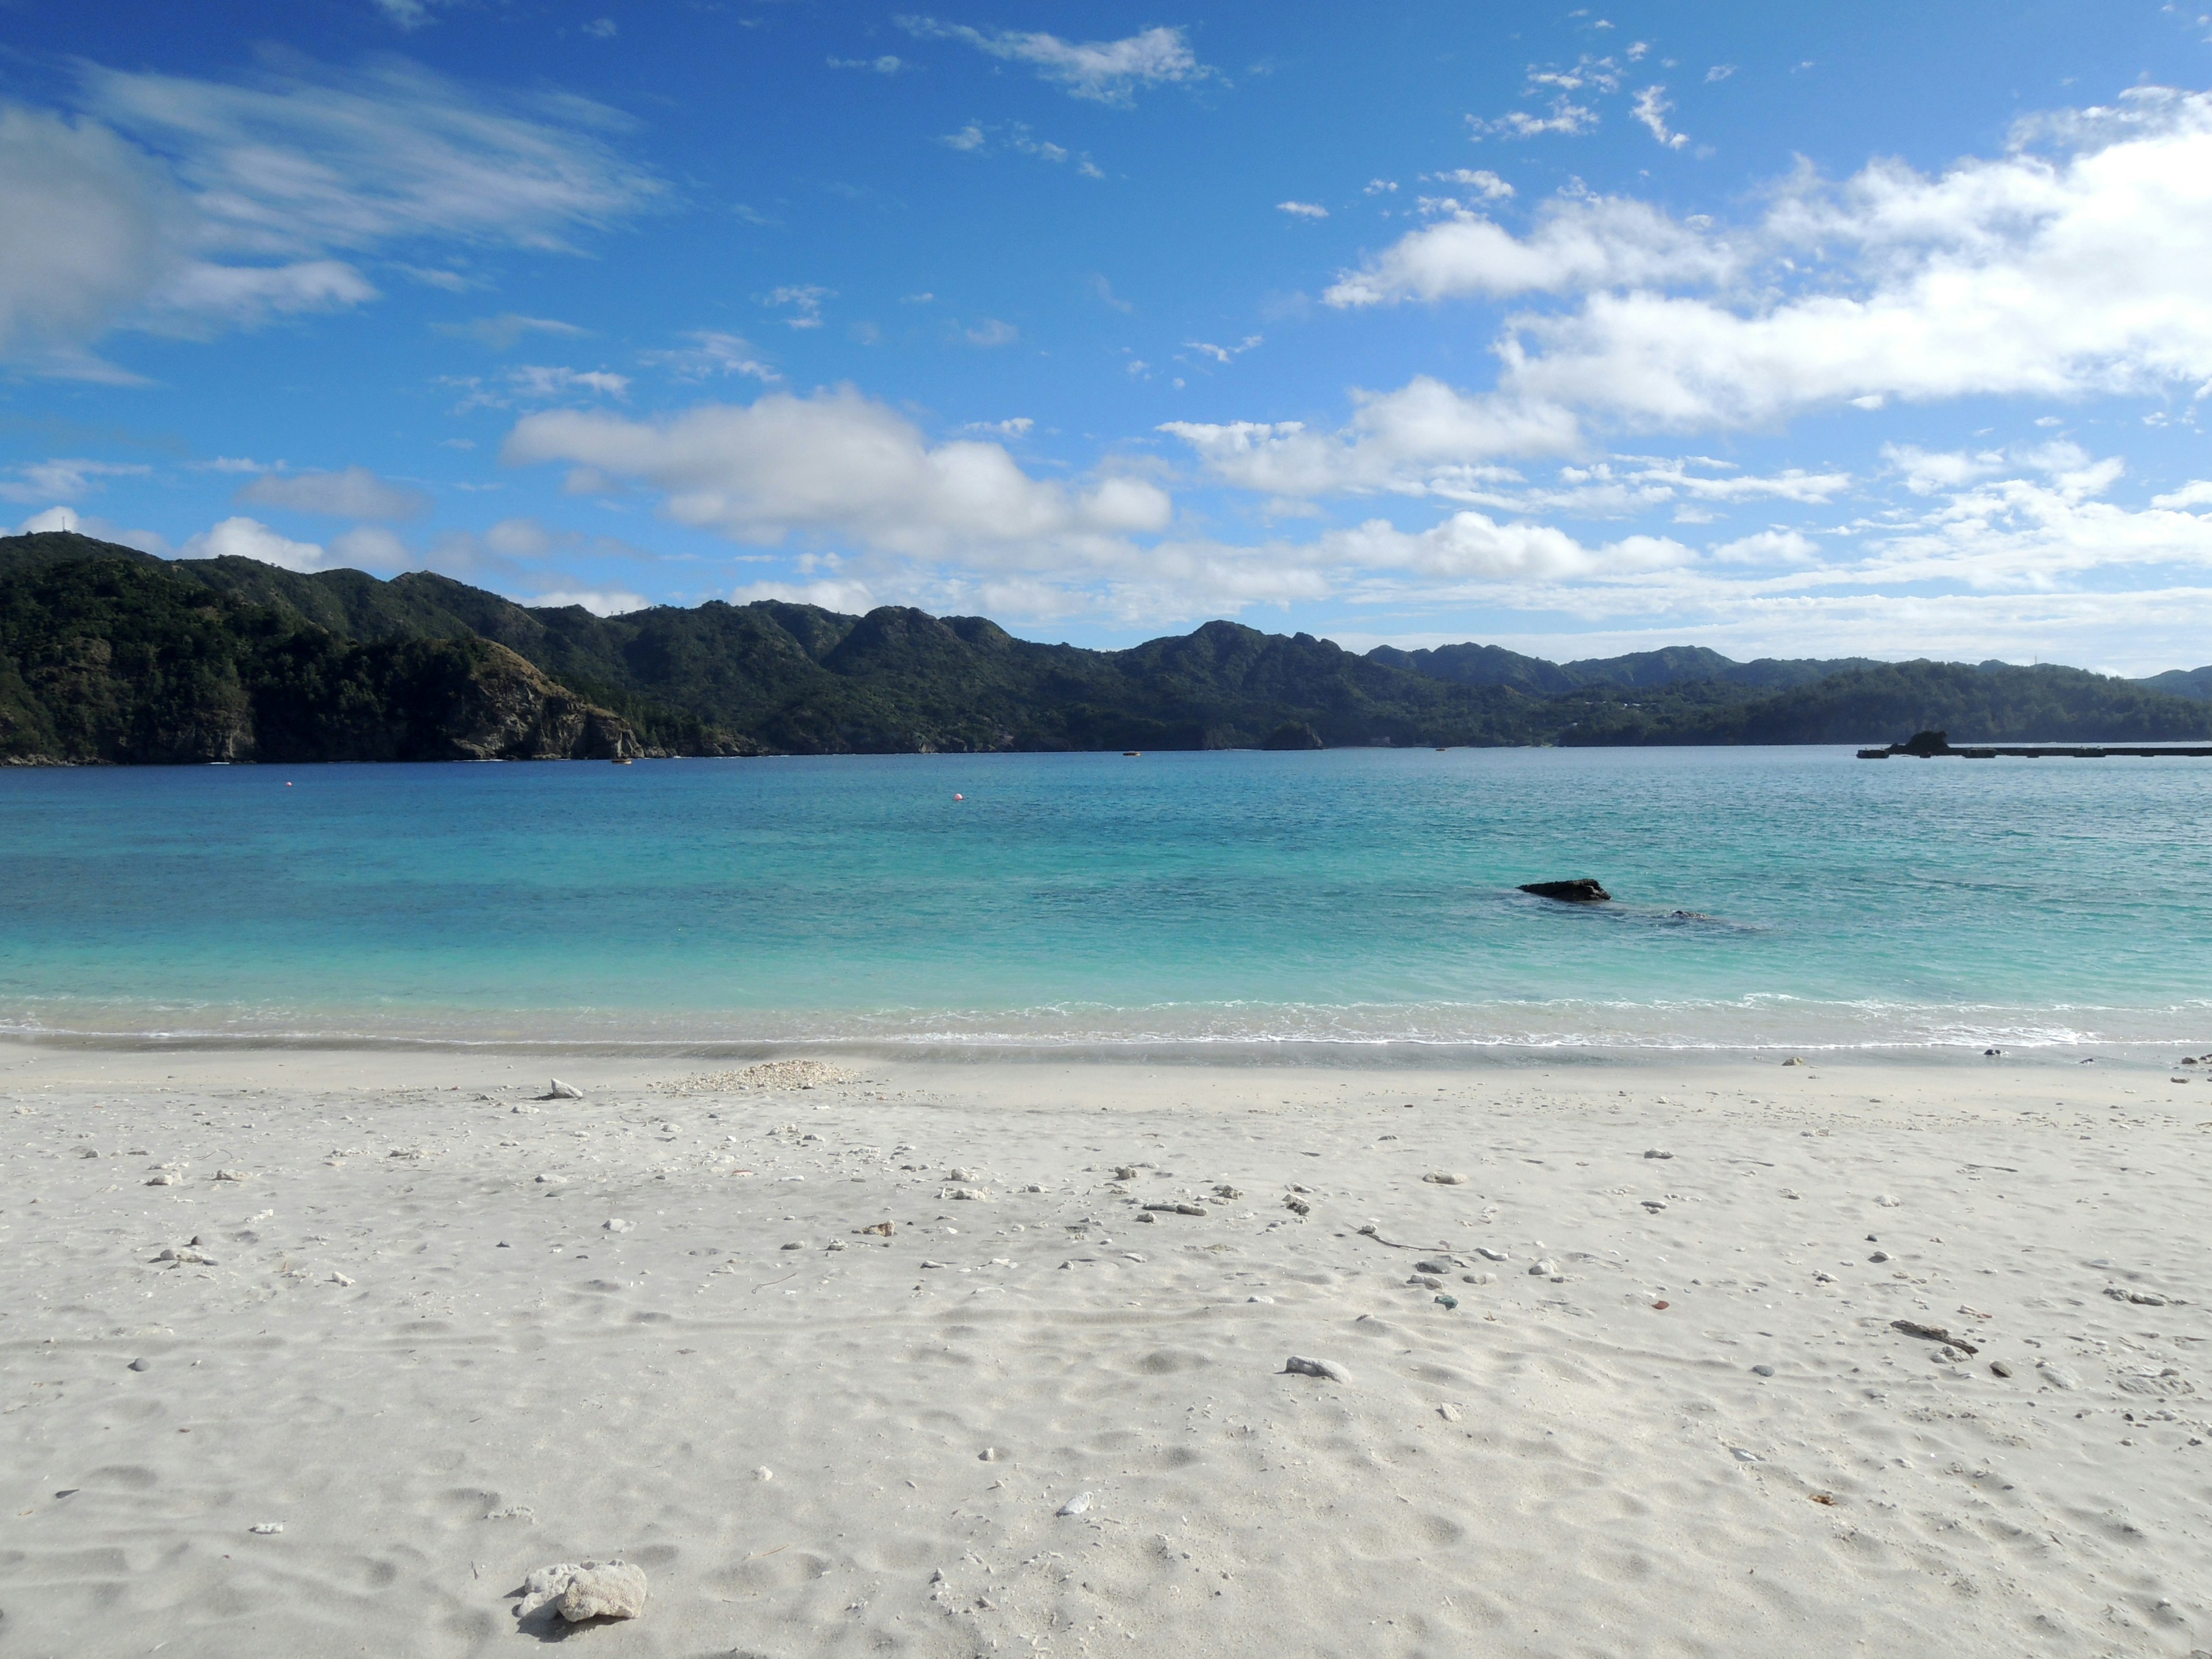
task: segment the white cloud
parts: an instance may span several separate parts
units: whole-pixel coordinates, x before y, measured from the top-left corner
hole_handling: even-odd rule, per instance
[[[1889,398],[1923,402],[1977,395],[2067,397],[2200,383],[2212,375],[2212,309],[2203,304],[2203,272],[2212,264],[2212,97],[2148,92],[2022,137],[2024,145],[1998,161],[1966,161],[1933,178],[1893,163],[1875,164],[1836,190],[1802,176],[1782,193],[1759,234],[1780,248],[1830,250],[1786,298],[1595,293],[1572,315],[1527,320],[1504,343],[1510,385],[1523,395],[1605,410],[1635,425],[1725,427],[1767,423],[1820,405]],[[2049,134],[2070,146],[2051,159],[2027,149],[2025,141]]]
[[[1708,84],[1722,82],[1732,76],[1736,71],[1736,66],[1731,64],[1710,66],[1704,78]]]
[[[1396,181],[1376,178],[1370,179],[1362,193],[1370,196],[1386,193],[1394,193],[1400,188]]]
[[[622,157],[608,141],[633,125],[616,110],[568,94],[507,97],[479,85],[464,85],[403,59],[386,57],[349,74],[285,55],[243,85],[88,66],[83,93],[90,112],[167,155],[213,230],[240,247],[282,257],[427,235],[549,251],[569,249],[578,230],[603,228],[632,215],[664,192],[662,183]]]
[[[1276,204],[1277,210],[1294,216],[1318,220],[1330,217],[1328,210],[1322,205],[1291,200],[1285,200]]]
[[[1200,341],[1187,341],[1184,347],[1223,365],[1230,363],[1237,356],[1255,348],[1263,343],[1263,337],[1255,334],[1245,337],[1237,345],[1228,347]]]
[[[1495,392],[1450,396],[1487,418],[1464,423],[1467,465],[1502,454],[1541,453],[1528,434],[1547,431],[1562,454],[1588,442],[1585,422],[1632,430],[1724,430],[1771,426],[1812,410],[1991,396],[2073,397],[2194,388],[2212,380],[2212,309],[2203,302],[2203,273],[2212,267],[2212,96],[2151,90],[2130,94],[2118,108],[2086,111],[2023,127],[2012,152],[1997,161],[1967,160],[1934,177],[1884,161],[1835,186],[1804,170],[1783,183],[1759,222],[1726,229],[1626,198],[1576,196],[1549,203],[1522,236],[1473,214],[1413,231],[1328,290],[1338,307],[1540,294],[1577,295],[1571,307],[1509,317],[1494,345],[1502,364]],[[1315,439],[1244,447],[1316,450]]]
[[[779,545],[792,537],[845,539],[867,549],[926,558],[1043,546],[1057,556],[1166,527],[1172,508],[1165,491],[1142,479],[1111,476],[1084,489],[1030,477],[999,444],[961,440],[932,446],[904,416],[848,387],[804,397],[772,392],[750,405],[708,404],[653,422],[571,410],[526,416],[509,435],[503,457],[511,464],[567,463],[592,478],[635,479],[663,494],[663,511],[674,520],[758,545]]]
[[[553,608],[577,605],[601,617],[627,614],[652,607],[653,602],[637,594],[622,590],[556,590],[536,594],[521,602],[535,607]]]
[[[1181,27],[1154,27],[1117,40],[1075,43],[1041,32],[986,31],[922,16],[901,16],[896,21],[916,38],[957,40],[998,58],[1030,64],[1043,78],[1062,84],[1075,96],[1104,102],[1127,104],[1139,86],[1197,82],[1214,75],[1214,70],[1198,63]]]
[[[2212,507],[2212,482],[2193,480],[2178,490],[2154,496],[2150,504],[2156,508],[2177,510],[2201,507]]]
[[[1400,391],[1380,394],[1354,392],[1354,418],[1340,433],[1316,432],[1298,422],[1167,422],[1158,428],[1188,442],[1218,479],[1269,495],[1295,497],[1349,490],[1395,489],[1419,493],[1465,477],[1474,458],[1571,453],[1580,442],[1572,418],[1561,410],[1463,394],[1431,377],[1421,376]],[[1496,476],[1479,467],[1471,477]]]
[[[1475,191],[1487,200],[1510,199],[1516,193],[1515,187],[1493,172],[1485,169],[1458,168],[1423,176],[1427,181],[1450,184]]]
[[[755,348],[740,336],[723,331],[703,330],[690,331],[681,337],[689,343],[675,349],[642,354],[640,361],[648,366],[665,368],[680,379],[698,380],[721,374],[742,374],[770,385],[781,381],[781,374],[755,355]]]
[[[965,152],[974,151],[981,148],[986,143],[986,134],[980,125],[972,123],[952,134],[945,135],[940,138],[939,142],[954,149]]]
[[[507,313],[495,316],[478,318],[462,324],[439,324],[434,325],[440,333],[465,336],[496,350],[508,350],[526,335],[543,334],[561,337],[580,337],[588,331],[580,327],[559,320]]]
[[[430,22],[429,6],[434,3],[449,3],[451,0],[374,0],[374,3],[388,20],[404,31],[412,31]]]
[[[40,234],[0,237],[0,350],[57,371],[105,379],[121,376],[83,349],[115,316],[141,301],[177,259],[182,215],[167,177],[152,160],[106,127],[11,106],[0,106],[0,222],[16,227],[38,226]]]
[[[1408,533],[1380,519],[1322,537],[1319,545],[1324,556],[1347,564],[1406,572],[1422,578],[1513,582],[1535,578],[1555,580],[1668,568],[1689,562],[1695,556],[1685,544],[1666,538],[1636,535],[1599,548],[1589,547],[1555,526],[1527,523],[1500,524],[1478,512],[1462,510],[1424,532]]]
[[[631,383],[629,376],[606,370],[580,371],[563,366],[524,364],[509,368],[490,381],[478,376],[442,377],[438,383],[465,393],[453,411],[458,415],[478,408],[509,408],[518,404],[544,403],[576,396],[625,398]]]
[[[973,422],[966,423],[959,429],[966,432],[994,434],[1001,436],[1018,439],[1024,436],[1033,428],[1035,422],[1033,417],[1018,416],[995,422]]]
[[[614,39],[619,32],[617,23],[610,17],[601,17],[581,25],[580,32],[588,37],[601,40]]]
[[[832,56],[827,59],[828,65],[834,68],[857,69],[889,76],[897,74],[904,66],[900,58],[894,55],[884,54],[871,58],[841,58]]]
[[[1688,143],[1687,135],[1670,131],[1665,118],[1674,107],[1665,97],[1665,87],[1653,84],[1641,90],[1634,101],[1632,112],[1633,118],[1646,127],[1659,143],[1671,149],[1680,149]]]
[[[392,483],[357,465],[335,472],[266,473],[241,487],[235,498],[239,503],[279,507],[313,514],[361,520],[409,520],[428,512],[430,501],[420,490]]]
[[[322,545],[290,540],[254,519],[235,515],[188,539],[179,553],[185,558],[245,557],[298,572],[312,572],[334,566]]]
[[[1881,456],[1901,477],[1910,492],[1924,496],[1989,476],[2001,469],[2004,459],[2002,451],[1964,452],[1931,452],[1915,446],[1884,443]]]
[[[1491,120],[1467,117],[1471,138],[1479,143],[1483,137],[1536,137],[1551,132],[1571,137],[1593,131],[1600,123],[1594,111],[1562,96],[1552,100],[1549,115],[1540,116],[1517,110]]]
[[[25,503],[39,501],[76,501],[98,491],[110,477],[148,477],[153,469],[143,464],[104,462],[92,459],[58,458],[22,464],[11,470],[14,476],[0,479],[0,499]]]
[[[166,538],[151,530],[127,527],[94,514],[81,514],[65,505],[55,505],[29,517],[16,527],[18,534],[59,532],[79,533],[93,538],[124,545],[167,558],[173,554]]]
[[[823,301],[835,295],[835,290],[815,285],[788,285],[776,288],[760,302],[768,308],[788,308],[792,313],[781,319],[788,326],[796,330],[817,328],[823,325],[820,312]]]
[[[1019,331],[1016,326],[1000,319],[986,318],[979,325],[962,330],[963,337],[970,344],[986,348],[994,348],[1011,343],[1018,338]]]
[[[112,380],[130,378],[91,354],[92,344],[118,326],[193,335],[283,314],[359,306],[378,291],[352,261],[404,242],[431,239],[550,250],[638,211],[663,192],[661,182],[621,158],[611,141],[625,119],[602,106],[562,94],[506,97],[387,57],[359,73],[334,72],[295,55],[271,53],[252,80],[238,83],[82,66],[82,113],[74,118],[0,103],[0,221],[41,226],[41,234],[0,241],[0,354],[43,372]]]
[[[1726,244],[1678,222],[1647,204],[1626,198],[1589,196],[1554,200],[1545,204],[1530,234],[1520,238],[1489,219],[1468,213],[1411,232],[1357,271],[1342,273],[1323,295],[1328,305],[1344,307],[1468,296],[1493,297],[1685,281],[1713,283],[1729,276],[1738,261]]]
[[[365,569],[374,572],[398,572],[416,563],[415,556],[394,532],[380,526],[362,525],[349,528],[331,539],[326,556],[330,567]]]

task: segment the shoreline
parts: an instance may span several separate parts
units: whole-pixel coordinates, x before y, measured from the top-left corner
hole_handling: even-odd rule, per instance
[[[1593,1042],[1332,1042],[1312,1040],[1039,1043],[946,1038],[925,1042],[848,1040],[611,1041],[597,1038],[310,1036],[0,1031],[0,1069],[11,1056],[108,1055],[252,1063],[256,1057],[276,1055],[417,1059],[429,1064],[531,1060],[598,1067],[614,1076],[708,1060],[755,1064],[796,1059],[854,1066],[959,1069],[1063,1066],[1085,1068],[1509,1073],[1552,1067],[1592,1072],[1664,1068],[1783,1069],[1894,1068],[1992,1077],[2028,1067],[2058,1076],[2088,1065],[2141,1076],[2173,1074],[2181,1050],[2201,1045],[2140,1041],[2021,1044],[1990,1054],[1973,1042],[1888,1045],[1662,1043],[1623,1046]],[[2212,1048],[2205,1048],[2204,1077],[2212,1081]]]

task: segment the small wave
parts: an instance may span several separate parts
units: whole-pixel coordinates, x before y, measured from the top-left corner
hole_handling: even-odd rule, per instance
[[[0,1014],[0,1039],[116,1046],[504,1048],[660,1054],[806,1047],[934,1052],[1013,1050],[1146,1052],[1247,1050],[1272,1054],[1393,1049],[1484,1052],[1820,1053],[1929,1052],[1996,1047],[2019,1051],[2200,1043],[2212,1025],[2212,1003],[2197,1001],[2160,1007],[1931,1006],[1867,1000],[1822,1002],[1776,994],[1724,1001],[1634,1002],[1574,1000],[1473,1004],[1165,1004],[1133,1007],[1056,1003],[1019,1009],[884,1008],[858,1010],[633,1012],[611,1009],[512,1010],[416,1017],[347,1010],[47,1006]]]

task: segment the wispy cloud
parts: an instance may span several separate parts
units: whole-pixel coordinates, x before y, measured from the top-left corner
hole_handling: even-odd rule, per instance
[[[13,239],[0,262],[0,356],[46,373],[114,380],[130,377],[92,354],[101,336],[125,326],[193,337],[283,315],[364,306],[380,293],[360,260],[427,243],[560,251],[664,199],[667,186],[617,149],[629,122],[613,109],[569,94],[501,94],[387,56],[356,71],[339,71],[294,54],[270,52],[252,76],[231,82],[80,65],[82,114],[74,119],[14,105],[0,109],[0,222],[40,224],[40,236]],[[392,267],[417,281],[463,287],[460,273],[407,261]]]
[[[1043,78],[1063,85],[1074,96],[1108,103],[1127,104],[1139,87],[1197,82],[1213,76],[1217,72],[1197,61],[1181,27],[1155,27],[1116,40],[1074,42],[1042,32],[986,31],[918,15],[896,18],[898,25],[917,38],[958,40],[997,58],[1026,63]]]
[[[685,343],[674,349],[643,353],[639,361],[646,366],[663,368],[682,380],[700,380],[726,374],[745,375],[769,384],[780,381],[781,374],[760,358],[752,345],[743,337],[723,331],[691,331],[682,337]]]

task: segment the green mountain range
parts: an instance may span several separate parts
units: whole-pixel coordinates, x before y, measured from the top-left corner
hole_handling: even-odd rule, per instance
[[[629,756],[1418,745],[1877,743],[1937,726],[1960,742],[2212,739],[2212,667],[2130,681],[2066,668],[1839,659],[1737,662],[1696,647],[1558,665],[1478,644],[1357,654],[1304,634],[1284,637],[1222,621],[1119,652],[1022,641],[989,621],[885,606],[860,617],[781,602],[663,608],[602,618],[578,607],[528,607],[441,575],[412,572],[386,582],[350,569],[303,574],[239,558],[168,561],[68,532],[0,538],[0,760],[22,763],[590,757]]]

